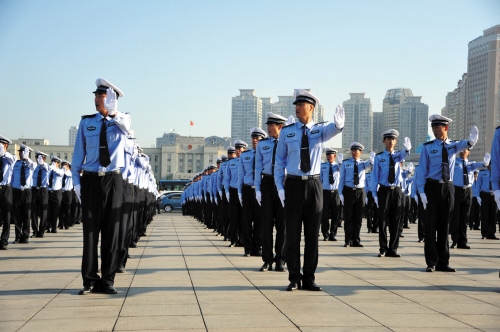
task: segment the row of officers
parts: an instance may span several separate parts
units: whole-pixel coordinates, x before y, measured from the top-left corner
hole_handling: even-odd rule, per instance
[[[262,271],[276,270],[289,272],[289,284],[286,290],[304,289],[316,291],[321,289],[315,282],[315,272],[318,261],[318,235],[322,234],[324,239],[335,241],[342,210],[344,221],[345,246],[362,247],[360,234],[363,212],[368,205],[368,231],[379,234],[379,257],[401,257],[398,252],[399,242],[403,229],[418,216],[419,224],[419,242],[423,242],[427,272],[441,271],[452,272],[457,271],[449,265],[449,234],[452,239],[452,247],[467,249],[467,230],[472,202],[480,203],[483,223],[481,229],[484,239],[496,240],[496,204],[490,160],[498,160],[499,156],[491,158],[488,152],[482,162],[471,162],[466,158],[478,139],[478,129],[473,127],[467,140],[453,141],[447,137],[448,125],[452,120],[440,115],[432,115],[429,120],[436,139],[424,144],[417,168],[410,164],[405,171],[402,163],[411,151],[411,141],[405,137],[403,151],[394,151],[399,135],[397,130],[390,129],[381,134],[386,150],[376,154],[372,152],[368,161],[359,159],[364,148],[358,141],[350,144],[351,159],[345,159],[335,150],[323,147],[323,143],[343,130],[344,109],[337,106],[333,122],[317,123],[312,122],[312,114],[318,98],[305,90],[295,90],[297,122],[269,112],[266,123],[269,136],[260,128],[251,128],[252,145],[250,150],[245,142],[237,139],[227,150],[227,155],[217,160],[217,165],[209,165],[189,182],[182,195],[183,213],[194,217],[235,246],[243,247],[245,256],[262,256]],[[301,272],[300,243],[303,228],[305,242],[303,267]],[[327,162],[321,163],[321,152],[326,151]],[[273,244],[273,228],[276,228],[276,238]]]
[[[130,248],[135,248],[156,214],[157,200],[160,196],[148,157],[137,142],[132,131],[130,114],[118,112],[118,98],[123,96],[123,92],[107,80],[99,78],[95,81],[94,102],[97,113],[83,116],[80,122],[71,163],[54,156],[51,157],[51,166],[46,161],[48,155],[40,151],[34,151],[36,162],[30,159],[33,149],[21,144],[18,160],[6,150],[12,142],[7,138],[0,135],[0,221],[3,225],[1,249],[7,249],[10,229],[11,213],[16,225],[16,242],[27,243],[30,232],[30,216],[32,220],[33,237],[43,237],[46,229],[53,233],[57,233],[56,220],[60,214],[59,228],[67,228],[81,219],[83,231],[82,277],[83,287],[78,294],[83,295],[98,292],[115,294],[114,282],[115,274],[125,271]],[[66,206],[77,204],[77,218]],[[101,261],[99,274],[98,250],[99,236],[101,241]]]

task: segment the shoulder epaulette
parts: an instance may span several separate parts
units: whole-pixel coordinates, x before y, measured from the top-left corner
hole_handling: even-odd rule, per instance
[[[290,127],[291,126],[296,124],[294,123],[292,124],[290,124],[283,127],[284,128]]]
[[[242,153],[250,152],[252,150],[244,150],[246,151],[242,151]]]
[[[329,121],[324,121],[322,122],[316,123],[313,125],[318,125],[321,124],[326,123]]]
[[[82,116],[82,119],[92,118],[96,116],[96,114],[91,114],[93,115],[86,115]]]
[[[433,141],[431,141],[423,143],[423,145],[427,145],[433,143]]]
[[[269,137],[267,137],[260,140],[261,141],[269,140]]]
[[[343,159],[343,161],[348,161],[350,158],[346,159]]]
[[[383,151],[378,153],[375,155],[380,155],[384,152]]]
[[[500,126],[499,126],[494,129],[499,129],[500,127]]]

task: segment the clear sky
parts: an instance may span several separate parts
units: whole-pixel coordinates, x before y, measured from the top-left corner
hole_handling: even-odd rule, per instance
[[[148,147],[155,143],[155,139],[172,128],[181,135],[189,135],[189,120],[194,122],[192,136],[230,136],[231,97],[238,95],[240,89],[255,88],[259,97],[271,97],[276,101],[278,95],[291,95],[294,88],[311,88],[325,107],[326,120],[331,120],[336,106],[349,98],[349,92],[365,92],[372,102],[374,111],[381,111],[384,94],[389,88],[408,87],[428,105],[431,113],[440,113],[447,92],[452,91],[466,69],[467,44],[488,28],[500,23],[500,0],[442,1],[167,1],[58,1],[0,0],[0,134],[12,138],[48,138],[51,144],[68,145],[68,128],[79,124],[80,116],[95,113],[92,93],[96,77],[103,77],[118,86],[126,95],[119,100],[119,111],[132,113],[132,126],[140,144]],[[331,145],[339,146],[341,139],[335,138]]]

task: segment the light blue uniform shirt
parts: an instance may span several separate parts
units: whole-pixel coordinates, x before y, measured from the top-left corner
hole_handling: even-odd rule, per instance
[[[478,182],[477,180],[475,181],[474,182],[472,186],[473,196],[474,197],[479,197],[480,190],[478,189],[480,188],[479,185],[479,181]],[[479,180],[479,174],[478,175],[478,179]]]
[[[444,142],[435,138],[434,140],[427,142],[423,144],[419,162],[419,166],[421,170],[418,174],[416,181],[419,193],[424,193],[424,187],[427,179],[442,180],[442,151],[443,145],[445,142],[448,153],[448,157],[450,176],[450,180],[453,180],[454,176],[455,156],[462,151],[470,147],[468,140],[456,141],[452,141],[448,139]]]
[[[372,186],[373,181],[372,180],[373,171],[369,173],[365,174],[365,191],[366,193],[376,191],[377,186],[374,191],[374,189]],[[373,192],[372,195],[373,197]]]
[[[276,186],[278,190],[284,189],[283,183],[285,179],[285,168],[288,175],[300,176],[309,175],[320,175],[321,161],[323,147],[323,143],[329,140],[334,136],[342,131],[342,129],[338,129],[335,124],[330,122],[320,123],[309,122],[306,126],[309,143],[310,164],[311,168],[309,172],[305,173],[300,170],[300,159],[301,143],[304,125],[299,121],[291,125],[283,127],[280,133],[280,139],[277,147],[275,159],[275,172],[274,174]]]
[[[405,149],[403,149],[398,152],[394,151],[391,153],[389,151],[385,150],[379,153],[375,156],[374,161],[373,169],[371,178],[372,184],[370,184],[370,188],[377,188],[378,184],[388,187],[397,186],[401,185],[402,190],[404,185],[402,182],[403,178],[401,174],[402,174],[402,170],[400,166],[400,162],[406,158],[410,153]],[[395,179],[395,183],[389,183],[388,178],[389,178],[390,162],[391,155],[394,161]],[[372,194],[375,197],[377,197],[376,189]]]
[[[340,176],[340,166],[339,164],[335,162],[331,164],[329,162],[325,162],[321,164],[321,167],[320,178],[323,185],[323,190],[327,190],[331,191],[339,189],[338,188]],[[333,170],[333,177],[334,183],[330,185],[329,178],[329,173],[331,167]]]
[[[65,175],[66,177],[65,181],[65,185],[66,186],[62,187],[62,191],[71,191],[73,188],[72,174],[71,171],[67,170],[66,170],[63,176],[63,180]],[[61,183],[62,185],[62,182]]]
[[[262,174],[273,175],[272,170],[273,166],[272,162],[273,152],[274,147],[279,142],[275,138],[271,137],[260,140],[257,146],[255,157],[255,180],[254,182],[256,191],[261,191]]]
[[[242,188],[244,183],[245,184],[250,186],[254,186],[254,172],[253,168],[255,156],[255,150],[252,149],[245,151],[240,155],[238,167],[238,178],[237,185],[238,193],[242,193]]]
[[[359,158],[356,162],[353,158],[349,158],[351,159],[344,160],[341,166],[339,185],[339,194],[343,194],[344,185],[352,188],[365,188],[365,169],[370,167],[370,160],[363,161]],[[359,183],[356,187],[354,184],[354,166],[357,161],[358,167],[358,175]]]
[[[461,157],[457,157],[455,163],[455,175],[453,179],[453,185],[460,187],[464,187],[464,178],[463,169],[464,161]],[[479,168],[484,167],[483,163],[477,162],[473,162],[465,160],[466,171],[468,176],[469,184],[467,187],[471,187],[474,181],[474,170]]]
[[[75,186],[80,184],[79,174],[81,170],[92,172],[106,172],[118,170],[124,167],[124,154],[125,142],[127,139],[126,135],[130,128],[130,117],[126,114],[118,112],[115,117],[106,122],[107,127],[106,132],[107,140],[111,163],[106,168],[99,164],[99,141],[101,128],[105,119],[99,112],[90,117],[83,117],[79,125],[73,154],[72,165],[73,180]]]
[[[490,178],[491,174],[490,170],[486,169],[484,170],[479,172],[477,181],[478,183],[478,187],[480,192],[492,193],[493,191],[490,187]]]
[[[14,164],[12,178],[13,176],[12,183],[12,187],[16,189],[30,189],[33,184],[33,172],[36,167],[36,163],[28,159],[24,161],[19,160]],[[26,182],[24,186],[21,186],[21,168],[24,167],[25,171],[25,178]]]
[[[239,162],[239,158],[236,157],[228,161],[227,172],[227,176],[224,176],[223,180],[223,184],[226,192],[229,192],[229,188],[231,187],[237,189],[238,171]]]
[[[39,170],[42,169],[41,182],[41,187],[46,187],[48,186],[49,178],[49,172],[50,172],[48,164],[44,162],[42,165],[38,164],[34,171],[33,176],[33,187],[37,187]]]
[[[413,186],[414,188],[414,177],[408,178],[409,175],[407,174],[403,181],[405,183],[405,187],[403,193],[404,191],[405,196],[410,196],[411,194],[411,190]]]
[[[13,169],[16,159],[13,155],[8,152],[5,152],[5,156],[1,157],[3,160],[3,179],[0,183],[0,186],[11,184],[12,179]]]
[[[229,161],[224,161],[226,162],[222,162],[219,167],[219,171],[217,173],[217,191],[222,191],[223,187],[223,179],[224,175],[227,171],[227,162]]]
[[[500,126],[496,128],[493,139],[491,151],[491,179],[493,190],[500,190]]]
[[[134,165],[137,155],[138,151],[135,145],[133,140],[129,138],[125,139],[124,149],[125,153],[124,158],[124,166],[122,170],[123,179],[126,180],[128,179],[130,183],[134,183],[135,173],[135,169]]]
[[[60,168],[55,167],[55,168],[51,166],[50,168],[49,177],[49,182],[51,174],[53,174],[52,187],[48,187],[49,192],[50,191],[54,191],[61,190],[62,188],[62,179],[65,171]],[[78,176],[79,178],[79,173]]]

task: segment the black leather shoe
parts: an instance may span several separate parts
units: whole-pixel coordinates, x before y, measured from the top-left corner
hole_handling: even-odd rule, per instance
[[[400,238],[404,238],[404,235],[399,235]]]
[[[50,232],[53,233],[57,233],[57,231],[58,230],[54,229]]]
[[[136,242],[132,242],[129,246],[129,248],[137,248],[137,243]]]
[[[284,261],[280,261],[276,263],[275,267],[275,271],[282,272],[283,272],[287,271],[286,264]]]
[[[386,254],[384,251],[383,253],[379,253],[378,256],[379,257],[385,257],[386,255]]]
[[[300,282],[292,282],[287,286],[286,291],[295,291],[293,290],[301,289],[301,287]]]
[[[250,257],[251,253],[251,251],[249,250],[245,250],[244,253],[244,257]]]
[[[259,271],[264,272],[268,271],[272,271],[272,263],[264,263],[260,269]]]
[[[391,252],[387,252],[385,256],[388,257],[392,257],[399,258],[402,256],[396,253]]]
[[[457,245],[457,249],[470,249],[470,246],[466,245]]]
[[[0,250],[9,250],[8,247],[9,246],[0,245]]]
[[[434,272],[435,270],[434,266],[427,266],[426,270],[424,271],[429,272]]]
[[[376,229],[371,231],[373,232],[371,233],[378,233],[378,230]]]
[[[348,247],[348,244],[346,243],[345,242],[344,247]]]
[[[25,240],[21,240],[20,243],[24,243],[25,244],[29,243],[29,240],[27,239],[23,239]]]
[[[316,291],[322,291],[322,288],[318,286],[318,285],[313,282],[303,282],[302,287],[303,290]]]
[[[324,241],[328,241],[329,239],[329,237],[328,236],[324,236],[323,242]]]
[[[95,293],[115,294],[117,293],[117,290],[112,286],[98,286],[100,287],[95,287],[92,292]]]
[[[79,291],[79,295],[87,295],[93,292],[93,287],[89,286],[84,286],[84,288]]]
[[[236,244],[235,243],[231,243],[228,247],[235,247]]]
[[[457,243],[453,242],[450,247],[450,249],[454,249],[456,245],[456,244]]]
[[[255,250],[254,250],[251,252],[251,256],[261,257],[262,256],[262,252],[261,249],[257,249]]]
[[[435,270],[437,271],[446,272],[456,272],[457,270],[453,268],[452,268],[449,266],[436,266]]]
[[[331,234],[330,233],[329,240],[330,241],[337,241],[337,239]]]
[[[351,247],[364,247],[362,244],[358,243],[356,244],[352,244]]]
[[[116,273],[125,273],[126,271],[125,267],[121,266],[117,268]]]
[[[127,258],[130,259],[131,257],[130,253],[129,255],[128,253]]]
[[[16,239],[11,243],[15,244],[19,244],[20,242],[20,240],[18,239]]]
[[[424,240],[425,239],[420,239],[419,238],[418,243],[422,243]]]
[[[491,236],[487,236],[486,239],[491,240],[499,240],[499,238],[498,238],[494,235],[489,235]]]

